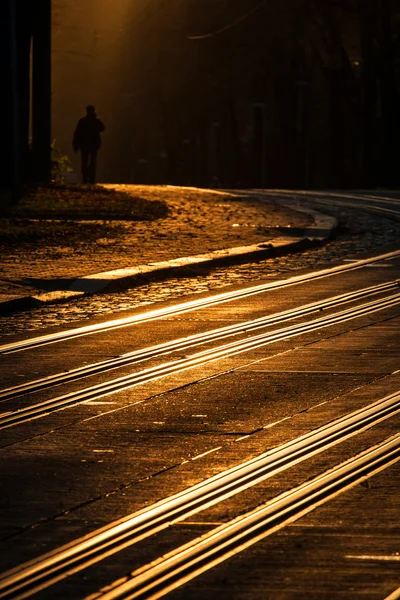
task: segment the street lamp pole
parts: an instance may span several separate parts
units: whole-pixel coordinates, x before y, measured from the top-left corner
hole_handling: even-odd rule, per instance
[[[32,57],[32,142],[34,177],[37,181],[44,182],[49,181],[51,174],[51,0],[36,0],[33,16]]]
[[[18,201],[20,196],[21,182],[20,125],[19,118],[18,81],[17,48],[17,28],[16,5],[15,0],[8,0],[8,17],[9,39],[9,52],[11,87],[11,141],[12,151],[10,160],[11,162],[11,175],[10,179],[11,197],[11,202],[15,205]]]
[[[266,107],[264,102],[257,102],[253,104],[254,116],[254,133],[255,155],[254,159],[256,164],[256,179],[257,181],[256,185],[262,188],[266,187],[266,128],[265,117]]]

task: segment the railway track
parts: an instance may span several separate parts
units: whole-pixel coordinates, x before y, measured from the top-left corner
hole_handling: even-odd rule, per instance
[[[261,348],[267,345],[373,314],[379,311],[396,307],[400,304],[399,279],[386,282],[245,322],[192,335],[123,354],[117,357],[0,390],[0,400],[9,410],[0,414],[0,429],[20,425],[70,407],[216,361]],[[83,571],[120,552],[190,517],[256,486],[271,477],[296,466],[387,420],[398,418],[400,411],[400,392],[397,391],[288,442],[138,511],[57,549],[0,575],[0,599],[16,600],[31,597],[76,573]],[[122,578],[91,595],[91,599],[159,598],[291,523],[360,482],[393,465],[400,457],[400,435],[395,435],[367,449],[304,483],[286,491],[265,503],[154,560]],[[312,273],[214,296],[92,326],[83,327],[0,346],[0,354],[20,352],[50,344],[148,322],[279,289],[397,259],[400,250]],[[149,367],[65,394],[13,410],[12,400],[20,398],[19,403],[33,401],[23,396],[107,372],[183,351],[184,356],[174,357]]]
[[[315,200],[320,204],[355,209],[374,214],[380,215],[396,221],[400,221],[400,199],[390,197],[371,195],[373,194],[364,194],[338,193],[326,191],[321,192],[317,191],[306,191],[308,192],[285,190],[269,190],[268,192],[260,191],[261,196],[278,196],[284,199],[298,200],[299,197]]]
[[[321,505],[354,486],[392,465],[400,459],[400,434],[392,437],[311,480],[278,496],[273,500],[258,508],[229,522],[157,559],[135,571],[131,575],[108,586],[97,594],[91,594],[90,600],[100,599],[105,600],[131,600],[140,598],[154,600],[161,597],[258,542],[280,529],[304,516]]]
[[[69,544],[0,575],[0,599],[18,599],[27,598],[65,578],[149,537],[170,526],[248,489],[271,477],[304,461],[400,413],[400,392],[396,392],[358,410],[348,414],[245,462],[126,517]],[[180,548],[157,563],[140,570],[140,575],[134,574],[104,597],[109,598],[156,598],[200,573],[261,539],[295,518],[299,518],[318,505],[359,482],[361,478],[368,477],[398,460],[400,451],[400,434],[308,482],[279,496],[262,507],[221,527],[190,543],[188,547]]]
[[[107,395],[113,394],[139,385],[215,361],[223,358],[232,357],[241,353],[252,351],[272,343],[290,338],[371,314],[377,311],[400,305],[400,293],[397,292],[386,297],[381,298],[319,318],[252,336],[198,352],[187,356],[132,373],[28,406],[0,414],[0,430],[46,416],[50,413],[89,401],[97,400]]]
[[[98,324],[75,328],[64,331],[41,336],[37,336],[16,342],[0,345],[0,354],[6,354],[30,349],[49,344],[60,342],[79,337],[136,325],[142,323],[192,311],[219,304],[267,292],[274,289],[279,289],[359,269],[374,263],[399,258],[400,250],[348,263],[331,268],[288,278],[283,280],[247,287],[242,290],[236,290],[190,301],[169,307],[157,309],[129,317],[113,320]]]
[[[233,336],[248,333],[255,330],[324,311],[329,310],[347,303],[361,300],[368,297],[389,292],[398,291],[400,280],[396,279],[392,281],[347,293],[309,304],[256,319],[208,331],[127,353],[117,357],[41,378],[0,390],[0,403],[25,394],[35,392],[97,374],[134,364],[170,353],[184,350],[206,343],[210,343]]]

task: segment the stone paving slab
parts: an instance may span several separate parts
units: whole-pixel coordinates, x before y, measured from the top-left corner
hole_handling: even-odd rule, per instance
[[[14,249],[7,255],[3,255],[0,273],[0,313],[7,313],[103,291],[113,291],[142,283],[148,279],[164,280],[180,271],[206,265],[236,264],[270,256],[286,254],[311,244],[319,243],[329,237],[337,226],[337,220],[305,207],[297,203],[281,202],[245,191],[223,191],[165,186],[146,186],[146,192],[167,202],[169,210],[168,217],[151,222],[125,222],[126,233],[116,241],[104,239],[84,250],[63,246],[60,239],[60,246],[55,248],[38,247]],[[109,186],[117,190],[137,195],[139,186],[121,185]]]

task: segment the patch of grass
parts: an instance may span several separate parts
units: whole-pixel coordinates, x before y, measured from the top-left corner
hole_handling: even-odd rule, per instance
[[[165,217],[168,213],[168,206],[160,200],[151,200],[135,195],[98,186],[87,187],[81,186],[49,185],[28,190],[17,206],[11,206],[7,218],[12,219],[48,219],[71,220],[100,220],[107,221],[111,220],[150,221]]]
[[[0,247],[20,246],[33,244],[39,248],[42,242],[45,246],[55,247],[60,246],[79,247],[94,244],[101,239],[107,239],[113,241],[123,234],[125,229],[122,225],[110,222],[82,223],[78,221],[63,221],[20,219],[0,219]]]
[[[38,249],[42,245],[54,248],[58,246],[81,247],[98,243],[111,244],[117,241],[126,231],[122,221],[128,222],[137,221],[153,221],[167,216],[168,208],[166,203],[157,199],[150,199],[122,191],[118,191],[100,186],[87,187],[83,186],[49,185],[28,190],[17,206],[10,207],[7,215],[0,219],[0,248],[35,245]]]

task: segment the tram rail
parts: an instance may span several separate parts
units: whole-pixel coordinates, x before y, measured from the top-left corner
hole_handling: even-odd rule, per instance
[[[19,599],[26,598],[55,583],[155,534],[179,521],[183,520],[254,486],[282,471],[292,467],[394,416],[400,412],[400,390],[373,403],[334,420],[312,431],[184,490],[123,518],[70,543],[0,575],[0,599]],[[287,505],[281,503],[280,496],[265,506],[280,506],[279,515],[286,515]],[[390,443],[390,453],[384,455],[393,460],[393,452],[398,455],[400,447],[400,435],[395,444]],[[319,488],[308,483],[299,487],[321,493]],[[223,533],[223,540],[231,524],[216,529],[220,540],[220,528]],[[285,499],[296,492],[296,502],[300,499],[295,489],[282,495]],[[301,501],[307,503],[307,495],[302,494]],[[362,460],[356,467],[366,468]],[[323,493],[332,492],[325,486]],[[329,485],[335,482],[329,477]],[[346,470],[347,482],[350,471]],[[262,513],[263,523],[267,517]],[[367,469],[373,464],[368,462]],[[268,518],[272,515],[267,511]]]
[[[124,327],[128,327],[142,323],[188,312],[258,294],[264,293],[274,289],[278,289],[339,274],[345,272],[356,270],[374,263],[399,258],[400,250],[379,255],[330,268],[292,277],[282,280],[260,284],[241,289],[214,295],[160,309],[153,310],[128,317],[76,328],[8,343],[0,346],[0,354],[6,354],[26,350],[40,346],[64,341],[75,338],[108,331]]]
[[[396,221],[400,221],[400,213],[399,209],[390,208],[386,205],[398,207],[400,204],[400,199],[388,197],[376,196],[368,194],[357,194],[312,191],[274,190],[260,191],[261,196],[279,196],[283,199],[287,198],[294,200],[298,200],[299,196],[304,198],[311,199],[321,204],[327,204],[347,208],[362,210],[365,212],[380,215]]]
[[[46,416],[53,412],[64,409],[89,401],[97,400],[107,395],[113,394],[160,378],[224,358],[232,357],[244,352],[252,351],[277,341],[285,340],[290,338],[371,314],[377,311],[400,305],[400,293],[396,293],[386,297],[382,298],[303,323],[293,325],[270,332],[266,332],[198,352],[182,358],[167,362],[98,384],[15,410],[8,411],[0,414],[0,430]]]
[[[324,310],[328,310],[346,303],[356,301],[371,296],[399,289],[400,278],[392,281],[332,297],[292,309],[265,316],[259,318],[185,337],[130,352],[114,358],[94,363],[34,380],[26,382],[0,390],[0,403],[25,394],[35,392],[90,376],[148,360],[162,355],[189,348],[202,344],[214,342],[228,337],[238,335],[283,322],[307,316]]]
[[[171,526],[232,497],[349,439],[400,413],[400,390],[365,407],[336,419],[318,428],[204,481],[108,525],[70,543],[0,575],[0,599],[16,600],[30,597],[75,573],[79,572]],[[42,402],[0,414],[0,429],[28,422],[67,408],[214,361],[257,349],[270,344],[372,314],[377,311],[396,307],[400,304],[399,279],[359,290],[257,319],[213,330],[127,353],[121,356],[14,386],[0,391],[0,401],[6,401],[94,375],[171,353],[221,341],[234,336],[242,337],[198,352]],[[400,433],[387,439],[306,482],[281,494],[264,504],[179,547],[91,595],[91,599],[111,600],[141,598],[159,598],[305,515],[317,507],[397,462],[400,457]],[[32,338],[0,346],[0,354],[7,354],[130,326],[188,312],[289,286],[362,268],[400,257],[400,250],[312,273],[209,297],[108,322]],[[361,301],[378,295],[382,296],[365,303],[309,320],[314,313],[334,309],[346,303]],[[271,331],[266,331],[243,339],[243,334],[298,318],[307,320]],[[388,207],[399,203],[395,199],[381,207],[380,214],[396,219],[395,211]],[[366,210],[374,210],[367,204],[347,204],[339,195],[336,204]],[[400,597],[397,589],[392,598]]]
[[[304,516],[321,505],[397,462],[400,458],[400,433],[342,463],[307,482],[280,495],[264,505],[215,529],[210,532],[142,567],[128,576],[108,586],[97,594],[91,594],[90,600],[128,600],[141,599],[154,600],[161,597],[258,542],[280,529]]]

